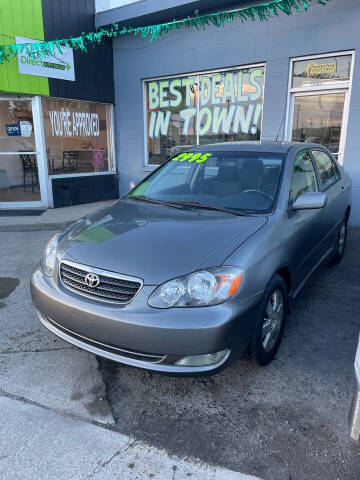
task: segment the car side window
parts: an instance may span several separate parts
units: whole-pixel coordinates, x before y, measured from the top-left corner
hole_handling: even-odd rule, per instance
[[[317,150],[312,150],[312,154],[317,167],[319,172],[320,181],[322,189],[325,189],[334,183],[340,178],[340,174],[338,168],[335,163],[327,153],[323,151]]]
[[[291,179],[289,199],[294,201],[302,194],[308,192],[318,192],[317,178],[313,163],[311,159],[310,153],[307,151],[303,151],[298,153],[295,159]]]

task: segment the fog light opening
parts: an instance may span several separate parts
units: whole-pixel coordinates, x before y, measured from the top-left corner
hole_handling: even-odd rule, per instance
[[[230,353],[230,349],[226,349],[215,353],[199,355],[191,356],[184,357],[175,362],[175,365],[180,366],[189,367],[193,367],[208,366],[216,364],[225,359]]]

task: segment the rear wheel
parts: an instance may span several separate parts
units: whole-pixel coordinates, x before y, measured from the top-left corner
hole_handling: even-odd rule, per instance
[[[284,279],[280,275],[275,275],[268,286],[264,295],[259,311],[254,334],[251,340],[246,357],[249,362],[261,366],[267,365],[274,357],[280,345],[287,314],[287,292]]]
[[[336,242],[335,247],[335,251],[334,255],[332,259],[332,262],[336,264],[342,261],[345,251],[346,246],[347,234],[347,217],[345,217],[341,225],[339,233]]]

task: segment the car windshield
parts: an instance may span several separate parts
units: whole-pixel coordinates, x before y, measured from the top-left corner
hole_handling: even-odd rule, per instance
[[[245,213],[267,213],[273,210],[277,194],[284,155],[275,153],[203,150],[205,151],[184,152],[175,156],[138,185],[128,194],[126,198],[140,199],[157,202],[164,202],[176,205],[187,205],[200,208],[211,207]]]

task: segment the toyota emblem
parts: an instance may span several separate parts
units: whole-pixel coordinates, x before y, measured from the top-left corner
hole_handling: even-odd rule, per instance
[[[85,277],[85,281],[86,285],[92,288],[93,288],[97,287],[100,283],[100,281],[99,276],[93,273],[88,273]]]

